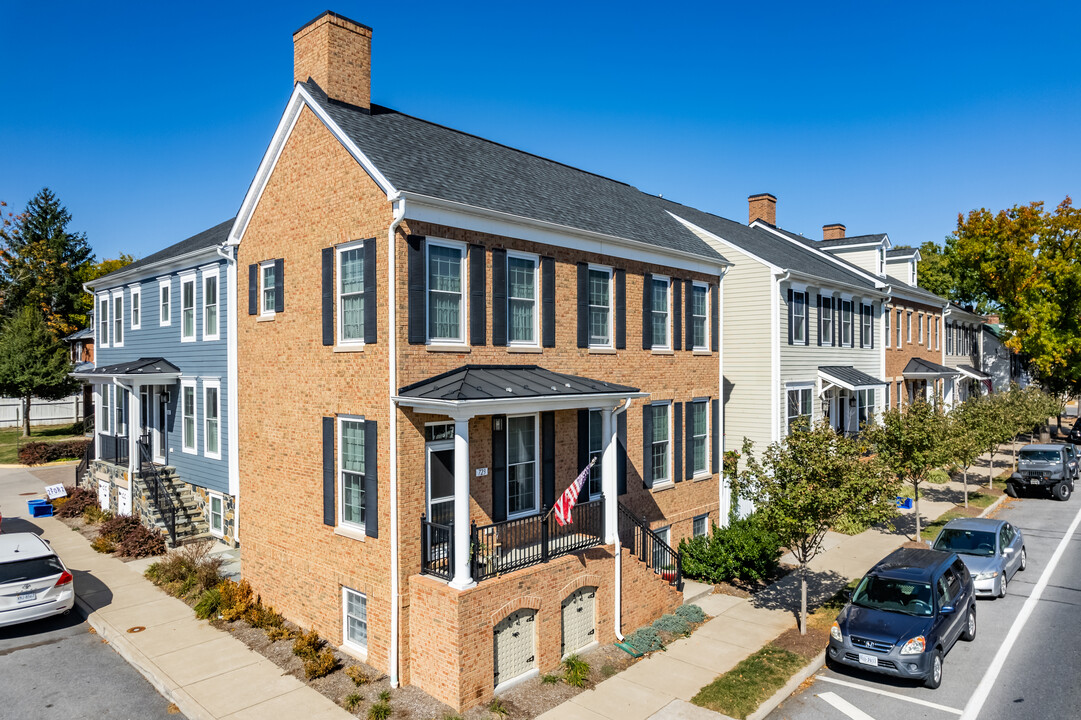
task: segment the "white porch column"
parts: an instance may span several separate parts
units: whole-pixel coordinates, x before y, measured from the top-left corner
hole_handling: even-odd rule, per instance
[[[474,586],[470,565],[470,509],[469,442],[468,419],[454,419],[454,512],[453,535],[454,539],[453,578],[449,585],[459,590],[463,590]]]
[[[602,490],[605,502],[604,509],[604,544],[612,544],[616,543],[617,527],[617,510],[618,494],[617,471],[617,427],[614,410],[606,409],[601,412],[602,418],[602,435],[604,442],[601,460]]]
[[[127,392],[128,398],[125,416],[128,424],[129,446],[129,477],[133,477],[135,470],[140,467],[138,442],[141,434],[141,406],[140,385],[133,383]]]

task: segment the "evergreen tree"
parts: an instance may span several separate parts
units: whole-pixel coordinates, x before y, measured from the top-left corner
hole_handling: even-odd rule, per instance
[[[62,399],[74,391],[78,384],[69,374],[72,370],[66,346],[58,340],[46,325],[41,312],[33,306],[26,306],[4,324],[0,339],[0,395],[22,398],[23,404],[23,437],[30,435],[30,412],[33,397],[49,400]]]

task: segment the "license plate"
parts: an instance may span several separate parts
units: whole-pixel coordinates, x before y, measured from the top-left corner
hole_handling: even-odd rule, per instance
[[[33,592],[19,593],[17,597],[17,603],[29,602],[35,600],[37,595],[37,591]]]
[[[859,653],[858,656],[859,663],[871,666],[878,667],[878,659],[876,656]]]

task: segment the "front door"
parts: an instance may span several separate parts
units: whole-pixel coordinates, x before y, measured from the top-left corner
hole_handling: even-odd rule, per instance
[[[166,461],[166,450],[167,434],[166,430],[167,400],[164,386],[153,386],[152,393],[151,411],[153,415],[149,427],[149,431],[154,452],[154,461],[163,465]]]

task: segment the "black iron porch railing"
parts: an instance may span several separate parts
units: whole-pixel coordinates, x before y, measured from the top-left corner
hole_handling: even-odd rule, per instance
[[[478,581],[529,566],[546,562],[554,558],[603,544],[604,510],[604,497],[595,500],[577,504],[572,511],[573,522],[561,527],[546,506],[541,514],[481,526],[471,525],[471,562],[473,579]]]
[[[646,521],[637,517],[621,503],[618,506],[618,522],[621,545],[681,592],[683,588],[681,554],[669,545],[656,533],[651,529]]]
[[[421,520],[422,566],[422,574],[427,574],[447,580],[453,579],[453,567],[454,547],[453,524],[440,524],[428,521],[423,514]]]
[[[140,474],[147,486],[151,500],[158,511],[172,544],[176,545],[176,509],[165,481],[160,472],[160,466],[153,461],[149,435],[145,434],[140,437],[138,444],[140,467]]]
[[[127,465],[129,462],[129,437],[103,434],[99,436],[100,448],[101,448],[100,459],[117,465]]]
[[[75,486],[78,487],[81,483],[89,468],[90,462],[95,459],[95,444],[92,440],[87,445],[82,458],[79,463],[76,470]]]

